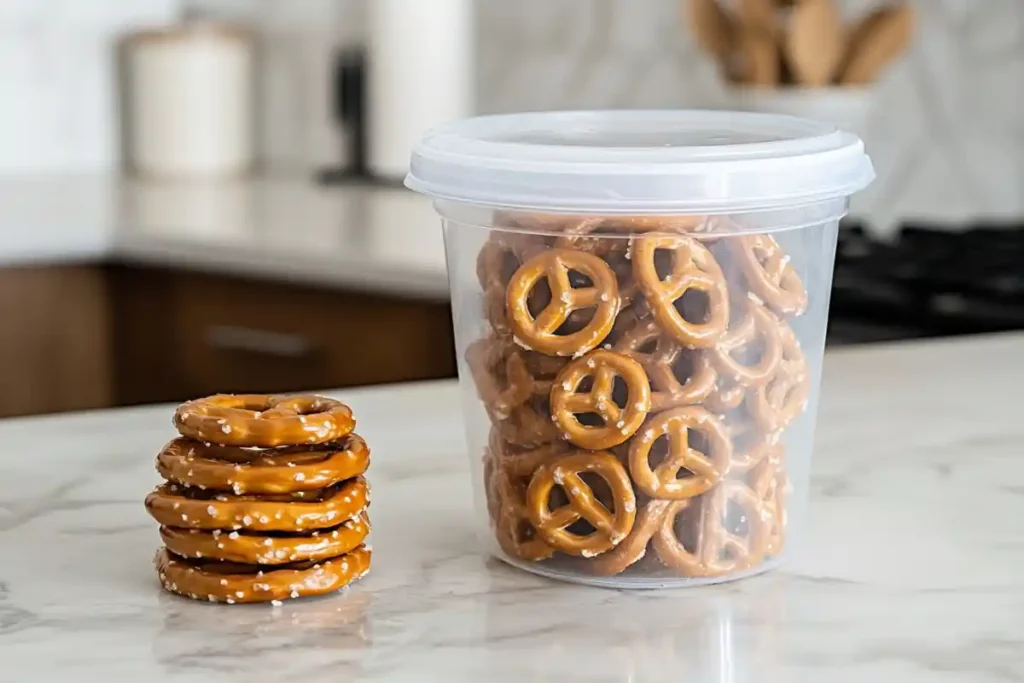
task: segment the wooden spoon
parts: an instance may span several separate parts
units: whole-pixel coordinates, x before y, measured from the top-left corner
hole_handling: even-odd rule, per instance
[[[688,0],[688,17],[691,29],[696,39],[698,45],[703,51],[717,59],[725,70],[729,69],[729,64],[735,44],[735,27],[733,21],[716,0]]]
[[[888,65],[907,49],[913,35],[915,20],[915,11],[909,4],[883,7],[866,16],[855,28],[850,37],[845,55],[838,71],[838,82],[843,85],[864,85],[875,81]]]
[[[790,20],[790,30],[785,46],[787,62],[796,82],[802,85],[814,87],[826,86],[831,82],[839,67],[845,50],[844,30],[841,15],[833,0],[802,0],[794,7]]]

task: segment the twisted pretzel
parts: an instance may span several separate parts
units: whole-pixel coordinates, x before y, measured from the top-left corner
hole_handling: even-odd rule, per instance
[[[625,468],[611,453],[578,451],[560,457],[540,468],[532,478],[527,491],[527,509],[530,519],[542,539],[555,549],[569,554],[593,557],[614,547],[628,535],[634,524],[636,512],[636,499]],[[581,473],[594,473],[606,482],[611,490],[615,511],[611,512],[596,498],[592,489],[581,477]],[[557,485],[562,488],[569,504],[552,510],[548,505],[552,489]],[[569,528],[581,519],[587,522],[595,529],[590,533],[576,533]]]
[[[258,496],[218,493],[166,484],[159,486],[146,497],[145,504],[150,515],[161,525],[185,528],[228,530],[281,531],[292,532],[297,530],[328,528],[355,517],[365,509],[369,501],[368,487],[361,476],[315,492],[299,492],[288,495],[268,495]]]
[[[725,332],[729,317],[729,305],[724,275],[710,251],[696,239],[680,236],[638,237],[634,248],[633,261],[634,275],[654,315],[666,333],[683,345],[698,348],[712,347]],[[701,312],[702,320],[691,321],[687,318],[695,316],[690,312],[677,310],[677,304],[682,304],[684,295],[691,291],[704,293],[708,298],[706,310]],[[663,280],[659,274],[656,256],[659,250],[668,250],[670,254],[671,271]]]
[[[599,576],[613,576],[621,573],[644,557],[650,540],[660,527],[666,514],[674,515],[676,510],[688,505],[691,499],[676,501],[654,499],[643,506],[630,533],[619,545],[593,559],[588,565],[588,570]]]
[[[753,387],[747,394],[746,404],[751,414],[766,432],[772,432],[784,429],[805,410],[810,388],[810,375],[806,360],[795,335],[789,326],[784,323],[779,326],[780,339],[782,346],[782,357],[775,372],[766,384]]]
[[[656,415],[647,422],[638,439],[633,440],[629,454],[629,468],[636,486],[651,497],[676,500],[689,498],[705,492],[720,481],[727,470],[731,453],[731,445],[722,424],[709,412],[699,406],[686,406],[668,410]],[[667,453],[661,463],[656,466],[651,465],[651,450],[663,436],[667,442]],[[701,452],[690,446],[690,430],[699,433],[707,441],[706,452]],[[678,476],[684,471],[688,472],[682,477]]]
[[[512,277],[507,290],[507,304],[512,330],[519,339],[531,348],[548,354],[561,356],[580,355],[596,347],[610,332],[620,305],[618,287],[614,273],[603,260],[591,254],[561,249],[539,253],[521,266]],[[542,278],[546,280],[551,293],[551,299],[535,318],[529,309],[528,299],[531,292]],[[559,329],[568,319],[573,311],[594,308],[593,317],[581,330],[559,335]],[[588,287],[573,287],[570,278],[570,271],[577,271],[590,278],[593,284]]]
[[[508,418],[497,422],[497,427],[503,439],[510,444],[523,447],[533,447],[551,443],[561,437],[561,433],[552,420],[548,396],[544,394],[536,394],[525,403],[514,409]]]
[[[787,479],[783,463],[783,453],[781,448],[775,448],[764,460],[753,474],[751,486],[761,502],[768,516],[765,521],[766,544],[765,551],[768,556],[778,556],[781,552],[785,541],[786,515],[786,497]]]
[[[310,395],[291,396],[245,395],[217,395],[183,403],[175,412],[174,423],[181,435],[194,440],[230,446],[242,446],[268,448],[325,443],[341,440],[351,433],[355,425],[350,408],[341,402],[329,398]]]
[[[728,424],[727,431],[732,443],[732,454],[728,470],[731,475],[743,474],[754,470],[779,448],[778,444],[780,436],[780,432],[764,432],[758,423],[749,417],[745,416],[731,420]]]
[[[760,234],[738,236],[732,239],[739,263],[746,277],[750,290],[780,315],[800,315],[805,311],[808,303],[808,296],[801,279],[785,254],[774,238],[769,235]]]
[[[647,375],[651,388],[651,409],[656,412],[676,406],[701,403],[714,390],[717,376],[705,351],[685,349],[672,339],[664,335],[656,321],[639,319],[614,343],[613,350],[627,356],[640,363]]]
[[[528,561],[538,561],[551,557],[554,551],[538,534],[529,517],[526,507],[526,497],[527,485],[522,478],[516,476],[510,471],[499,466],[494,472],[492,482],[492,493],[497,503],[497,510],[495,520],[495,536],[501,548],[509,555]]]
[[[166,590],[192,599],[233,604],[266,602],[331,593],[364,576],[370,569],[371,551],[361,546],[348,554],[318,563],[302,562],[266,570],[260,566],[202,560],[186,560],[161,547],[154,559],[160,580]]]
[[[762,383],[774,372],[781,358],[781,344],[778,319],[762,305],[752,300],[741,303],[742,317],[733,324],[710,352],[711,358],[719,373],[744,386]],[[734,304],[733,313],[738,308]]]
[[[764,557],[767,538],[765,523],[768,516],[755,492],[738,480],[727,480],[700,499],[701,507],[692,551],[688,549],[677,531],[677,515],[686,508],[676,509],[676,514],[666,515],[661,526],[653,537],[653,545],[661,560],[668,566],[677,569],[683,576],[698,577],[710,577],[743,571],[759,563]],[[739,510],[739,517],[734,521],[730,514],[732,506]]]
[[[307,447],[266,450],[255,450],[233,447],[210,445],[182,438],[173,439],[156,457],[157,470],[165,480],[196,488],[259,494],[283,494],[325,488],[364,473],[369,465],[369,451],[364,440],[357,435],[353,434],[338,443],[324,445],[311,450]]]
[[[472,342],[466,350],[466,360],[479,396],[492,418],[496,420],[507,419],[513,410],[537,394],[548,393],[552,382],[534,379],[521,353],[513,345],[488,337]]]
[[[366,515],[360,515],[334,528],[315,531],[305,535],[269,535],[249,532],[237,533],[223,533],[217,529],[212,531],[161,526],[160,533],[166,547],[178,556],[196,559],[213,559],[247,564],[276,565],[299,561],[318,561],[339,556],[351,551],[363,543],[370,530]]]
[[[603,349],[593,351],[567,365],[557,377],[551,389],[551,415],[568,440],[580,447],[595,450],[608,448],[623,443],[640,427],[650,407],[650,387],[645,373],[640,364],[624,355]],[[623,379],[626,391],[623,408],[617,404],[613,395],[616,377]],[[591,426],[582,423],[578,415],[584,413],[597,414],[603,421],[603,426]],[[575,393],[587,379],[592,385],[587,393]]]

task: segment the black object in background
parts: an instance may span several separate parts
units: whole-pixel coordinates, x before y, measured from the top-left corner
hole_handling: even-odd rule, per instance
[[[347,148],[344,156],[347,161],[346,165],[340,168],[330,168],[321,170],[318,175],[318,181],[324,184],[332,184],[357,180],[369,180],[366,150],[367,142],[366,119],[366,58],[364,50],[352,50],[341,51],[336,60],[332,88],[333,97],[332,101],[333,117],[338,125],[344,132]]]

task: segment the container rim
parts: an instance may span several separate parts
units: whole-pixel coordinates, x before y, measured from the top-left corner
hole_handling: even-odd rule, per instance
[[[845,197],[868,186],[875,174],[860,138],[830,125],[790,116],[706,110],[612,110],[543,112],[482,116],[450,123],[428,132],[414,148],[406,186],[437,199],[463,202],[498,208],[638,213],[755,211]]]

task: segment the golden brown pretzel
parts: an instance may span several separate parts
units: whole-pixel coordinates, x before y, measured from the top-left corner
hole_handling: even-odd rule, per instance
[[[364,576],[370,569],[371,551],[361,546],[346,555],[316,563],[304,562],[267,569],[258,566],[202,560],[189,560],[176,556],[164,548],[159,549],[154,559],[160,580],[166,590],[192,599],[233,604],[267,602],[331,593]]]
[[[741,318],[734,320],[724,335],[710,352],[711,359],[720,374],[740,385],[747,386],[765,382],[776,369],[781,358],[781,342],[779,334],[779,320],[766,308],[758,302],[749,299],[737,305],[733,304],[731,309],[734,314],[740,309]]]
[[[146,497],[145,504],[150,515],[162,525],[186,528],[227,530],[286,531],[290,532],[333,527],[356,516],[365,509],[369,501],[368,487],[361,476],[315,492],[301,492],[288,495],[265,495],[259,496],[227,494],[181,487],[171,484],[160,485]]]
[[[777,446],[769,456],[764,459],[752,474],[751,486],[761,502],[767,515],[764,521],[766,537],[765,553],[770,556],[780,555],[785,542],[786,514],[786,490],[788,482],[784,467],[783,450]]]
[[[706,351],[685,349],[672,339],[664,334],[654,319],[634,319],[635,323],[618,338],[613,347],[614,351],[627,355],[641,364],[649,378],[651,389],[651,410],[658,412],[675,406],[702,403],[714,389],[717,377]]]
[[[518,339],[531,349],[558,356],[578,356],[598,346],[611,330],[620,305],[617,281],[614,274],[606,263],[598,257],[587,253],[561,249],[555,249],[538,254],[525,263],[514,274],[507,288],[507,303],[511,328]],[[541,279],[545,279],[551,292],[550,301],[536,317],[529,311],[528,300],[531,292]],[[594,309],[593,316],[581,330],[559,335],[559,329],[575,310]],[[573,287],[570,277],[570,270],[579,272],[591,279],[592,285],[587,287]]]
[[[718,376],[716,384],[704,402],[704,406],[711,411],[720,414],[728,413],[742,405],[746,396],[746,387],[726,377]]]
[[[636,238],[632,258],[635,277],[654,315],[666,333],[685,346],[697,348],[712,347],[725,332],[729,318],[729,302],[724,275],[710,251],[696,239],[682,236],[653,236]],[[682,306],[684,297],[689,292],[702,292],[707,298],[707,306],[699,314],[704,319],[692,321],[687,317],[695,317],[692,312],[681,313],[677,308],[677,304]],[[670,254],[671,270],[663,280],[658,270],[657,252],[665,250]]]
[[[536,394],[525,403],[515,408],[507,419],[498,421],[496,425],[503,439],[507,442],[516,446],[525,447],[532,447],[548,444],[559,439],[561,434],[557,426],[552,422],[548,394]]]
[[[507,419],[513,410],[527,401],[533,396],[550,391],[551,381],[534,378],[523,356],[523,352],[512,344],[493,337],[485,337],[472,342],[466,349],[466,361],[480,398],[493,420]]]
[[[632,530],[624,540],[614,548],[593,559],[587,566],[588,570],[597,576],[613,576],[621,573],[644,557],[650,540],[660,527],[666,514],[673,514],[682,506],[688,505],[691,499],[676,501],[661,499],[655,499],[642,506]]]
[[[592,216],[578,217],[564,223],[557,231],[559,235],[555,243],[558,248],[571,248],[590,252],[602,257],[606,257],[613,253],[626,251],[629,247],[629,236],[634,233],[649,232],[682,233],[699,232],[705,224],[705,216]]]
[[[636,499],[626,470],[614,455],[604,452],[576,451],[560,457],[541,467],[532,478],[527,493],[527,508],[530,519],[542,539],[555,549],[569,554],[593,557],[612,548],[626,538],[634,524],[636,512]],[[605,481],[611,490],[615,509],[612,513],[596,498],[592,489],[580,476],[584,473],[593,473]],[[549,505],[550,493],[556,485],[562,488],[569,504],[552,510]],[[587,522],[595,529],[590,533],[576,533],[569,528],[581,519]]]
[[[742,482],[730,479],[724,481],[713,490],[697,500],[700,508],[691,551],[680,537],[677,514],[666,515],[653,540],[654,547],[663,563],[688,577],[710,577],[743,571],[761,562],[764,557],[767,539],[764,521],[765,513],[757,494]],[[732,520],[729,513],[733,507],[741,512],[739,520]]]
[[[259,494],[283,494],[324,488],[364,473],[369,465],[369,450],[361,437],[353,433],[341,442],[314,447],[288,448],[268,450],[255,450],[206,444],[182,438],[173,439],[156,457],[157,470],[165,480],[183,485],[206,489]]]
[[[270,535],[251,532],[225,532],[162,526],[160,533],[166,547],[174,553],[184,558],[221,560],[246,564],[275,565],[299,561],[319,561],[345,554],[362,544],[370,530],[366,515],[362,514],[332,529],[308,532],[303,535]]]
[[[175,412],[174,423],[181,435],[195,440],[223,445],[267,448],[328,443],[342,439],[352,432],[355,424],[349,407],[337,400],[313,395],[287,396],[253,395],[216,395],[183,403]]]
[[[550,399],[552,419],[564,433],[565,438],[580,447],[595,450],[606,449],[624,442],[640,427],[650,408],[650,385],[641,365],[627,356],[599,348],[569,363],[556,378],[552,386]],[[577,415],[586,413],[599,415],[604,425],[594,426],[583,424]],[[620,398],[624,405],[616,404],[617,396],[613,396],[616,378],[621,378],[625,386],[625,395]],[[585,380],[590,382],[589,392],[576,393]]]
[[[703,493],[719,482],[727,470],[731,455],[731,445],[723,426],[713,414],[698,406],[685,406],[658,413],[648,420],[631,444],[629,456],[629,470],[637,487],[651,497],[677,500],[692,497]],[[662,462],[653,467],[651,457],[655,445],[663,436],[667,442],[667,451]],[[690,431],[700,434],[706,442],[705,452],[699,451],[690,444]],[[680,478],[679,473],[686,471],[686,475]]]
[[[491,483],[492,493],[497,503],[497,508],[494,529],[496,539],[502,549],[509,555],[528,561],[537,561],[551,557],[555,550],[539,537],[529,517],[526,507],[526,495],[528,478],[517,477],[510,471],[499,466],[495,469]]]
[[[744,273],[751,292],[762,299],[768,306],[781,315],[800,315],[806,310],[808,299],[806,290],[798,274],[781,248],[773,237],[761,234],[738,236],[731,239],[739,263]]]
[[[747,392],[745,403],[751,414],[766,432],[770,432],[784,429],[805,410],[810,388],[810,375],[806,360],[795,335],[787,324],[782,323],[779,328],[782,350],[782,356],[776,371],[766,383],[752,388]]]
[[[779,449],[778,445],[780,436],[778,431],[766,432],[751,417],[741,414],[735,414],[728,417],[726,429],[732,444],[732,455],[728,471],[730,475],[741,475],[753,470]]]

